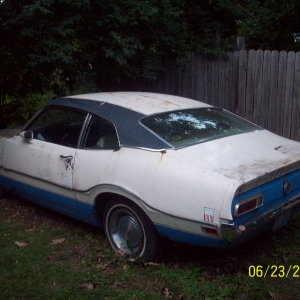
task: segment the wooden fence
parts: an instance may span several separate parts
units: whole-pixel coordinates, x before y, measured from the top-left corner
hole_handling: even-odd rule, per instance
[[[214,59],[192,54],[188,60],[187,66],[183,69],[175,65],[172,59],[167,62],[166,71],[156,83],[147,86],[147,88],[136,85],[135,88],[183,96],[191,98],[224,108],[241,116],[269,130],[285,137],[300,141],[300,57],[300,52],[272,51],[252,50],[248,51],[243,50],[227,53],[227,57]]]

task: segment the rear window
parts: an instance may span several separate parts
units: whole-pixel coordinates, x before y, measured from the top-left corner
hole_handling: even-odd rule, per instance
[[[221,109],[215,108],[201,108],[197,109],[193,109],[176,111],[149,116],[142,119],[141,123],[175,148],[180,148],[214,139],[222,138],[222,137],[260,130],[261,128],[235,115]]]

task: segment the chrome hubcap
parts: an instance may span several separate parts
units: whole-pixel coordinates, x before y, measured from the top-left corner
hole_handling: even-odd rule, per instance
[[[118,234],[124,242],[129,242],[133,248],[140,244],[140,232],[139,227],[135,219],[134,219],[130,216],[124,216],[119,220],[118,225]]]
[[[107,230],[112,243],[114,244],[116,249],[117,248],[121,249],[129,254],[135,253],[139,253],[139,252],[143,246],[143,232],[141,227],[138,221],[133,214],[129,211],[125,209],[118,209],[113,211],[108,221]]]

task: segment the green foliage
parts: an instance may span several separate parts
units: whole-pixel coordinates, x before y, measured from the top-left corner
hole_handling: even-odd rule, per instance
[[[168,268],[159,270],[157,271],[167,283],[171,290],[179,294],[183,294],[185,298],[191,295],[198,297],[202,296],[205,299],[235,299],[237,295],[237,291],[239,286],[246,291],[251,289],[255,284],[255,280],[246,276],[233,276],[230,278],[225,278],[208,272],[204,269],[206,268],[192,267],[188,269],[177,268],[171,269]]]
[[[0,250],[1,254],[0,273],[0,295],[5,299],[158,299],[299,299],[299,282],[300,270],[296,269],[284,278],[272,277],[270,272],[264,276],[258,273],[249,273],[249,266],[265,271],[268,266],[284,265],[287,269],[291,266],[299,266],[300,221],[299,214],[294,216],[288,225],[277,231],[256,238],[246,244],[226,252],[200,249],[189,246],[171,244],[166,255],[163,259],[164,263],[145,263],[128,261],[110,250],[99,229],[89,226],[20,199],[0,199]]]
[[[300,2],[297,0],[284,0],[280,1],[266,0],[237,0],[233,1],[225,0],[220,0],[220,5],[233,13],[236,19],[237,30],[239,35],[245,37],[248,49],[265,49],[276,50],[299,51],[300,47],[299,40],[295,39],[300,35]]]
[[[16,93],[23,94],[29,91],[39,91],[49,88],[49,78],[57,69],[63,70],[65,77],[69,77],[72,86],[78,74],[84,74],[92,69],[97,78],[98,87],[114,84],[124,76],[131,77],[142,76],[149,79],[155,79],[158,70],[163,69],[163,59],[170,54],[174,54],[180,59],[189,51],[201,52],[207,54],[216,54],[220,52],[219,43],[223,41],[221,50],[228,50],[224,37],[228,31],[218,19],[222,11],[215,12],[214,6],[205,1],[200,4],[196,4],[192,1],[168,0],[154,0],[148,1],[126,0],[83,1],[51,0],[38,1],[28,0],[4,0],[1,4],[0,8],[3,38],[0,47],[3,51],[4,63],[7,69],[3,82],[7,82],[10,76],[18,72],[17,85],[9,85],[8,95]]]
[[[211,56],[219,55],[235,48],[235,38],[237,34],[245,36],[248,48],[299,50],[300,42],[300,2],[296,0],[273,1],[269,0],[205,0],[201,1],[187,0],[150,0],[146,1],[130,0],[2,0],[0,4],[0,123],[4,121],[4,106],[7,96],[11,99],[24,98],[27,93],[41,94],[45,90],[51,90],[59,72],[59,83],[54,84],[54,93],[60,96],[82,91],[115,90],[128,78],[144,77],[147,81],[155,79],[159,71],[163,70],[166,57],[171,56],[176,58],[179,64],[184,63],[187,52],[195,52]]]
[[[7,123],[7,127],[24,126],[34,114],[48,101],[55,96],[51,90],[43,94],[27,94],[23,97],[9,98],[5,106],[5,115]]]

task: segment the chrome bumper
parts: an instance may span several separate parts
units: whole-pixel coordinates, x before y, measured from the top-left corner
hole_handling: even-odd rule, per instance
[[[235,224],[225,220],[221,220],[221,232],[224,239],[228,242],[233,242],[241,237],[250,233],[267,223],[273,220],[278,216],[288,210],[300,205],[300,195],[297,195],[266,212],[262,214],[257,217],[237,226]]]

